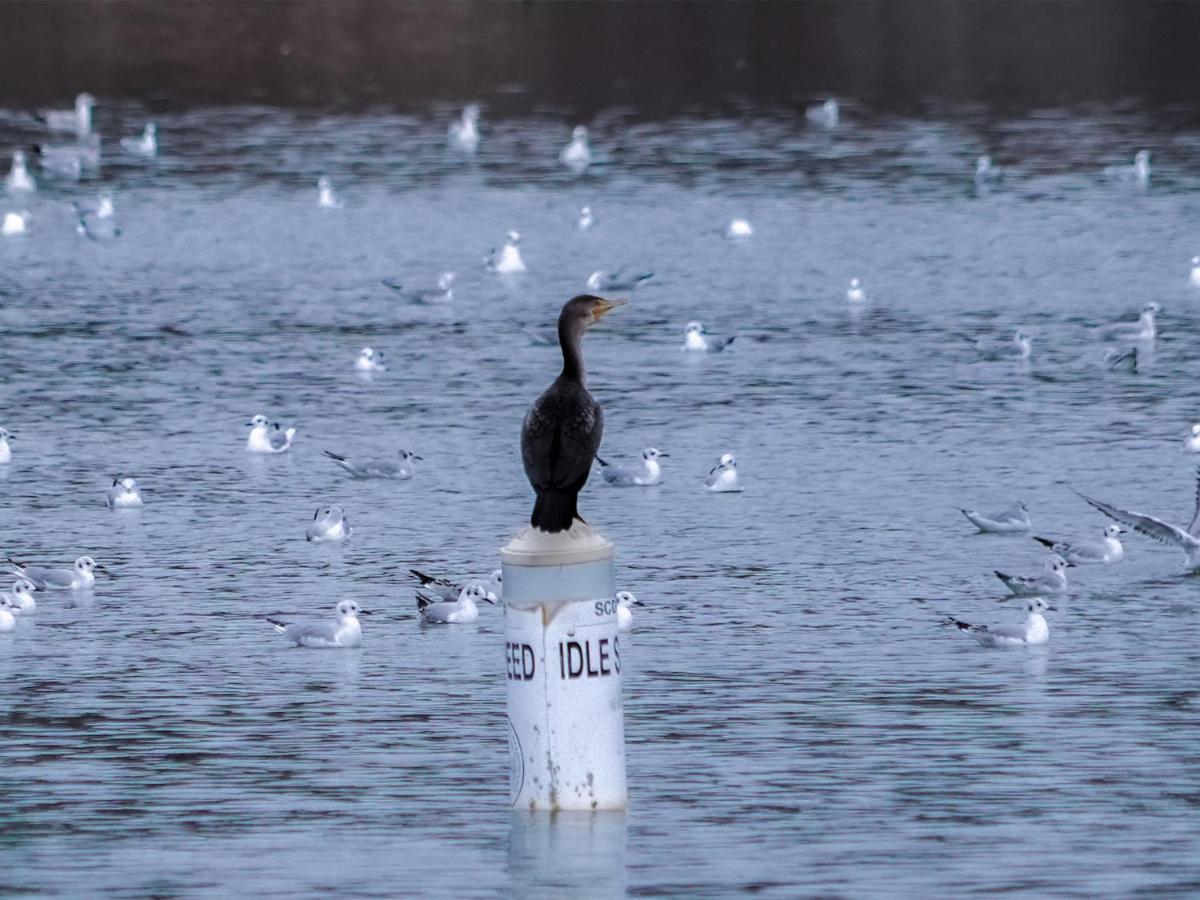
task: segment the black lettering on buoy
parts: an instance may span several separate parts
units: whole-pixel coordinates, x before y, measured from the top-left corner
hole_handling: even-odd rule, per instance
[[[608,643],[610,642],[606,639],[600,639],[598,646],[599,648],[599,673],[602,675],[610,675],[610,670],[608,666],[609,656]]]
[[[588,677],[597,677],[600,673],[598,669],[593,669],[590,651],[591,643],[590,641],[586,641],[584,645],[586,664],[586,672]]]
[[[571,641],[566,643],[567,659],[567,669],[568,677],[572,679],[580,677],[584,674],[584,656],[582,647],[577,641]]]
[[[620,666],[619,647],[619,638],[614,636],[613,641],[614,665],[614,669],[617,674],[620,674],[621,670]]]
[[[532,647],[526,643],[521,646],[521,673],[524,680],[532,680],[536,670],[536,658]]]
[[[564,648],[562,643],[560,642],[559,646],[560,664],[560,678],[566,678],[564,660]]]

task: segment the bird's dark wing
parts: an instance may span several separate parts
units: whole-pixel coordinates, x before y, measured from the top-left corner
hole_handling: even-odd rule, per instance
[[[526,417],[522,430],[522,458],[526,474],[535,489],[553,489],[560,490],[582,485],[586,480],[601,442],[603,423],[602,409],[585,390],[559,391],[553,386],[534,403]]]

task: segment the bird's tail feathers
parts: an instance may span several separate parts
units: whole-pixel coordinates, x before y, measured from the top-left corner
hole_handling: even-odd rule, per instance
[[[286,633],[287,624],[268,617],[267,616],[266,621],[273,626],[276,632],[281,633]]]
[[[418,592],[416,594],[416,601],[419,612],[423,612],[430,606],[437,602],[432,598],[422,593]]]
[[[1033,536],[1033,539],[1044,546],[1052,549],[1055,545],[1055,541],[1036,536]]]
[[[598,463],[603,467],[610,465],[606,461],[601,458],[597,453],[595,458]]]
[[[417,578],[423,586],[436,581],[436,578],[432,577],[414,569],[410,569],[410,574]]]
[[[339,455],[327,450],[322,451],[325,456],[338,462],[345,462],[346,457]]]
[[[569,530],[577,516],[577,493],[548,490],[543,490],[538,493],[530,521],[532,526],[548,533],[553,533]]]

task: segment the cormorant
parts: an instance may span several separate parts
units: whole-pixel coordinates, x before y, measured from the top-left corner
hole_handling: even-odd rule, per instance
[[[533,404],[523,422],[521,438],[522,458],[526,474],[537,496],[530,521],[533,527],[552,533],[570,529],[577,516],[577,495],[586,482],[601,441],[603,426],[602,409],[587,390],[581,343],[584,332],[612,309],[627,302],[622,300],[611,301],[592,295],[580,295],[565,303],[558,320],[558,335],[563,357],[563,369],[557,379]]]

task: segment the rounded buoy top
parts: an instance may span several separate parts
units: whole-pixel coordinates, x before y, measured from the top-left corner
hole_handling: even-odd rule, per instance
[[[548,533],[532,527],[523,528],[501,551],[502,562],[507,565],[530,567],[543,567],[560,566],[609,560],[615,556],[613,544],[601,536],[585,523],[576,520],[569,530],[553,533]]]

